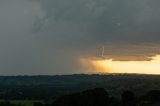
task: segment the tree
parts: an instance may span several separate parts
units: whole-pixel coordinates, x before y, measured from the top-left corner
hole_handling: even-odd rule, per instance
[[[136,106],[136,98],[133,92],[131,91],[125,91],[122,95],[121,100],[122,98],[122,106]]]
[[[109,106],[109,97],[107,92],[102,88],[94,88],[96,89],[87,90],[83,92],[79,93],[77,93],[69,95],[64,96],[56,100],[53,104],[53,106]]]

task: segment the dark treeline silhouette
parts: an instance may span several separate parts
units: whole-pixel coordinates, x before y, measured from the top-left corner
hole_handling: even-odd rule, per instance
[[[123,91],[127,90],[131,90],[135,92],[135,94],[142,95],[153,89],[160,89],[160,76],[158,75],[129,75],[125,74],[115,75],[102,75],[94,74],[92,75],[81,74],[77,75],[69,75],[41,76],[0,76],[0,99],[19,100],[19,99],[26,100],[40,100],[45,99],[47,100],[51,98],[56,98],[63,95],[83,91],[87,89],[99,88],[103,88],[107,89],[110,94],[110,95],[119,96]]]
[[[96,89],[84,91],[85,92],[77,93],[73,94],[64,96],[56,100],[53,104],[56,106],[64,106],[65,103],[65,106],[107,106],[109,102],[109,96],[108,94],[104,89],[100,88],[96,88]]]
[[[62,96],[58,98],[50,104],[43,104],[39,102],[35,102],[34,105],[35,106],[160,106],[160,90],[153,90],[149,92],[145,95],[138,97],[136,97],[134,93],[131,91],[124,91],[122,94],[120,99],[118,99],[109,95],[105,89],[101,88],[94,88],[96,89],[87,90],[79,93],[75,93],[67,95]]]
[[[33,106],[160,106],[160,90],[154,90],[150,91],[146,94],[142,96],[137,96],[131,91],[125,91],[122,93],[120,98],[115,97],[110,95],[109,94],[104,88],[93,88],[95,89],[91,89],[76,93],[74,93],[62,96],[55,99],[50,100],[50,102],[35,102],[34,101]],[[28,106],[24,104],[16,104],[12,103],[7,100],[6,101],[0,102],[0,106]]]
[[[125,74],[115,75],[100,75],[96,74],[90,75],[82,74],[78,75],[46,76],[0,76],[0,106],[23,106],[21,105],[27,106],[27,103],[18,104],[14,104],[13,100],[31,100],[32,104],[35,101],[34,106],[160,106],[160,90],[160,75],[129,75]],[[11,100],[11,102],[1,102],[4,100]],[[158,90],[152,90],[156,88]]]

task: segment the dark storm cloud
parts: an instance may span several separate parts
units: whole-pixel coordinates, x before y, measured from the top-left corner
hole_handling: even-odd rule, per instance
[[[43,10],[46,12],[46,16],[38,23],[43,22],[42,27],[40,31],[44,31],[50,36],[45,36],[48,42],[52,42],[64,47],[74,48],[72,49],[80,48],[82,51],[87,49],[97,47],[97,45],[106,45],[110,50],[113,57],[117,57],[122,55],[130,57],[130,55],[137,57],[138,53],[139,54],[142,59],[147,59],[148,61],[148,56],[153,56],[159,53],[158,49],[159,45],[160,33],[159,26],[160,28],[160,13],[159,15],[160,6],[159,8],[160,1],[156,0],[124,0],[80,0],[82,1],[74,0],[67,0],[69,1],[61,0],[56,0],[52,1],[50,0],[44,1],[42,0],[41,3]],[[122,51],[124,46],[129,45],[127,50],[134,49],[137,53],[133,52],[131,53],[126,51]],[[108,43],[112,45],[117,45],[118,49],[116,50],[122,49],[122,50],[115,53],[115,48],[111,48],[112,46],[108,47]],[[131,44],[136,42],[137,46],[133,48],[129,47],[133,45]],[[152,44],[153,42],[154,49],[146,46]],[[139,45],[146,45],[143,47]],[[148,51],[144,50],[146,47]],[[121,48],[118,46],[121,45]],[[105,53],[108,54],[110,53]]]
[[[77,35],[82,37],[88,37],[94,40],[104,41],[104,42],[112,40],[113,41],[137,41],[157,41],[157,37],[159,40],[159,21],[160,15],[158,14],[160,9],[158,5],[160,2],[156,0],[140,0],[142,1],[136,0],[102,0],[83,0],[79,1],[71,0],[67,1],[63,0],[56,0],[52,1],[43,1],[41,2],[46,13],[47,14],[44,20],[45,20],[49,23],[52,28],[53,32],[57,25],[65,29],[67,27],[66,31],[68,31],[65,35],[64,38],[65,36],[72,37],[77,37]],[[76,29],[77,34],[73,33]],[[71,30],[71,32],[70,32],[67,30]],[[83,33],[79,35],[78,35],[79,33]],[[84,33],[85,35],[82,34]]]
[[[39,54],[42,48],[40,50],[40,43],[39,45],[37,41],[36,43],[34,38],[33,38],[31,33],[29,33],[34,22],[34,17],[37,16],[42,17],[43,15],[42,10],[40,10],[40,4],[39,4],[35,2],[30,2],[26,0],[16,0],[12,1],[8,0],[1,0],[0,3],[0,74],[11,74],[9,75],[16,74],[26,74],[30,73],[34,74],[38,72],[34,72],[35,70],[39,70],[43,67],[38,67],[43,63],[39,62],[41,59],[41,54]]]
[[[158,0],[16,0],[12,1],[8,0],[1,0],[0,3],[0,71],[1,74],[56,74],[77,73],[81,72],[79,62],[78,64],[77,60],[82,57],[87,57],[91,55],[94,57],[100,56],[101,49],[100,49],[102,45],[105,45],[105,53],[108,58],[112,58],[115,60],[150,60],[150,57],[160,53],[159,49],[160,31],[159,29],[160,25],[160,1]]]

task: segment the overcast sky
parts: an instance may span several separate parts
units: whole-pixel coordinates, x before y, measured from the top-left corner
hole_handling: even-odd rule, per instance
[[[0,0],[0,75],[34,74],[59,74],[82,73],[87,72],[81,69],[81,65],[78,60],[81,58],[96,57],[100,56],[102,44],[105,46],[105,54],[107,58],[111,58],[116,61],[118,60],[122,61],[139,60],[137,61],[150,60],[150,56],[154,56],[160,53],[159,49],[160,45],[159,41],[160,39],[160,0]]]

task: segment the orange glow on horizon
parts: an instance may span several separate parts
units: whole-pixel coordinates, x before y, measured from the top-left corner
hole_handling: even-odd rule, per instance
[[[81,59],[81,63],[86,67],[84,68],[90,71],[100,72],[105,73],[128,73],[145,74],[160,74],[160,55],[158,55],[154,57],[153,56],[151,61],[114,61],[111,59],[96,60],[90,59]]]

